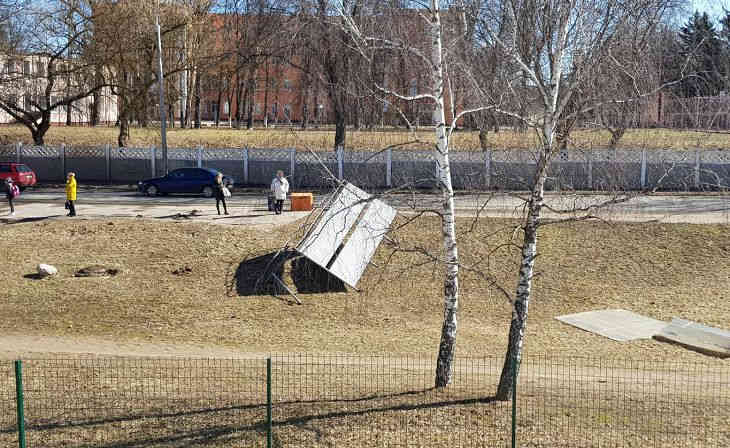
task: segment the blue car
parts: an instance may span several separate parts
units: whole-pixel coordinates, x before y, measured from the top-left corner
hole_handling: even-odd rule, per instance
[[[214,193],[214,185],[216,176],[219,172],[213,169],[205,168],[181,168],[169,172],[166,176],[162,177],[144,180],[138,182],[138,188],[140,192],[150,196],[155,196],[161,194],[179,193],[184,194],[202,194],[206,197],[212,197]],[[234,186],[234,181],[231,177],[223,176],[223,184],[230,189]]]

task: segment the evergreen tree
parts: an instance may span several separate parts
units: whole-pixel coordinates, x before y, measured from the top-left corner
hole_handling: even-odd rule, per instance
[[[688,71],[689,77],[680,85],[680,94],[685,97],[700,96],[713,96],[719,94],[723,90],[726,73],[726,65],[723,60],[724,53],[722,42],[712,22],[707,13],[696,12],[681,29],[679,35],[681,46],[682,59],[688,62]]]

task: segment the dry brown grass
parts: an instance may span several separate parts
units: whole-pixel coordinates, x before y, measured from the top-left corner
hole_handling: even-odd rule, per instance
[[[268,253],[290,237],[296,225],[280,228],[272,232],[198,224],[140,221],[86,221],[80,220],[8,225],[0,226],[0,253],[14,255],[0,272],[5,299],[0,304],[0,333],[57,336],[90,336],[115,340],[131,340],[230,346],[252,352],[276,351],[430,353],[437,347],[442,309],[440,268],[427,264],[401,272],[402,268],[424,261],[419,255],[399,253],[383,268],[390,249],[383,247],[374,258],[381,270],[371,268],[360,284],[364,292],[302,294],[303,306],[293,306],[286,300],[263,296],[238,296],[247,285],[236,285],[235,274],[243,260]],[[622,344],[569,327],[553,319],[557,315],[604,308],[623,308],[663,320],[679,317],[724,327],[730,319],[728,226],[641,224],[576,224],[544,228],[526,345],[529,352],[575,355],[589,354],[604,357],[640,355],[642,359],[704,359],[698,355],[668,344],[645,341]],[[458,354],[502,354],[511,312],[506,300],[474,274],[463,272]],[[511,230],[503,220],[481,220],[473,232],[461,234],[461,253],[465,263],[488,262],[500,283],[511,292],[515,282],[517,253],[503,250],[485,258],[491,244],[504,243]],[[438,224],[426,218],[399,236],[408,245],[437,248]],[[72,272],[90,264],[105,264],[120,268],[122,274],[111,278],[73,278]],[[58,278],[40,281],[24,278],[40,262],[55,264],[62,271]],[[192,267],[191,275],[175,275],[171,272],[185,265]],[[464,218],[459,225],[467,227],[471,220]],[[495,237],[488,236],[507,227]]]
[[[170,147],[222,147],[298,148],[331,149],[334,141],[334,132],[330,130],[307,130],[271,129],[239,130],[223,128],[217,129],[181,129],[175,128],[168,131],[168,143]],[[722,133],[660,129],[634,129],[628,131],[618,146],[623,149],[689,149],[730,149],[730,133]],[[58,127],[50,128],[46,137],[46,143],[51,145],[62,144],[82,146],[116,145],[118,129],[113,127]],[[390,145],[399,145],[414,140],[414,135],[404,131],[350,131],[348,135],[347,147],[351,149],[369,150],[380,149]],[[498,133],[489,133],[490,146],[495,149],[521,149],[533,147],[536,141],[534,134],[503,130]],[[573,133],[573,146],[586,149],[607,147],[610,137],[607,131],[589,130],[580,130]],[[160,139],[159,128],[134,128],[131,132],[131,146],[150,146],[159,145]],[[0,144],[19,142],[32,143],[28,130],[21,126],[2,126],[0,130]],[[478,133],[470,131],[456,132],[452,140],[454,149],[469,150],[480,150]],[[398,148],[428,148],[433,140],[433,134],[428,131],[419,131],[415,138],[420,142]]]
[[[14,255],[0,270],[4,296],[0,304],[0,333],[231,346],[250,352],[435,352],[442,310],[439,268],[429,265],[413,266],[424,260],[416,254],[397,253],[386,265],[392,247],[382,246],[362,283],[365,292],[302,294],[303,306],[268,296],[239,296],[234,276],[241,262],[272,250],[296,232],[297,224],[269,232],[201,224],[122,220],[78,220],[0,226],[0,253]],[[604,308],[626,308],[661,320],[677,316],[725,327],[730,319],[728,226],[582,223],[544,228],[527,339],[527,352],[547,354],[550,358],[523,366],[519,411],[519,441],[532,447],[657,446],[727,446],[727,391],[700,374],[711,368],[722,372],[726,364],[671,345],[650,341],[619,343],[556,322],[555,315]],[[414,358],[281,357],[274,363],[275,446],[504,446],[509,435],[509,405],[491,401],[506,339],[510,311],[501,297],[474,274],[463,273],[458,354],[474,358],[457,363],[454,384],[444,391],[431,391],[432,359]],[[26,361],[27,417],[31,423],[30,446],[159,447],[188,446],[233,447],[264,446],[265,363],[261,360],[201,361],[188,360],[154,361],[93,359]],[[507,288],[514,284],[516,253],[502,249],[488,259],[483,255],[511,233],[510,221],[484,219],[469,233],[470,220],[460,220],[461,254],[468,265],[481,259]],[[13,445],[12,364],[1,362],[0,377],[0,446]],[[437,247],[438,224],[425,218],[396,237],[406,246]],[[72,272],[91,263],[120,267],[121,275],[109,278],[73,278]],[[39,262],[49,262],[60,268],[59,277],[40,281],[26,278]],[[563,355],[642,359],[638,362],[560,363]],[[693,378],[688,384],[675,372],[660,371],[671,365]],[[190,275],[171,274],[185,264],[193,268]],[[649,359],[674,362],[654,366]]]

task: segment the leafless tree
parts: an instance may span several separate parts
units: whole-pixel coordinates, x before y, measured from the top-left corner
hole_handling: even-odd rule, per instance
[[[25,6],[22,20],[15,23],[15,32],[19,38],[17,44],[3,54],[3,69],[0,75],[0,108],[17,122],[27,127],[36,145],[43,145],[45,135],[51,124],[51,117],[54,110],[65,107],[69,120],[75,102],[97,93],[106,86],[102,70],[92,52],[91,35],[93,18],[92,13],[83,3],[75,0],[58,0]]]
[[[164,57],[163,79],[190,69],[194,71],[206,64],[205,59],[217,57],[209,43],[203,36],[211,34],[202,25],[208,18],[208,12],[212,5],[212,0],[181,0],[169,1],[156,5],[144,0],[126,0],[122,2],[111,2],[107,0],[90,0],[91,7],[99,18],[94,24],[94,54],[111,75],[109,81],[119,102],[119,146],[126,146],[129,140],[130,124],[135,115],[144,126],[155,97],[150,89],[159,82],[155,68],[156,53],[155,16],[160,15]],[[197,57],[179,58],[183,51],[198,55]],[[183,35],[187,42],[183,46]],[[118,33],[121,28],[126,33]],[[191,46],[198,46],[193,51]]]
[[[656,92],[660,87],[649,91],[639,82],[643,66],[642,53],[648,46],[648,41],[664,15],[674,5],[668,0],[492,0],[484,3],[480,13],[480,28],[482,41],[499,49],[506,64],[516,68],[516,76],[503,78],[503,90],[511,94],[506,101],[500,101],[499,112],[523,122],[537,134],[540,144],[534,153],[537,163],[525,202],[525,215],[522,227],[521,260],[510,328],[507,352],[497,393],[497,399],[509,399],[522,352],[538,247],[538,229],[542,225],[545,185],[550,173],[551,163],[560,148],[560,129],[575,118],[593,111],[610,101],[616,102],[627,101]],[[630,95],[606,98],[603,93],[613,71],[631,84]],[[577,214],[586,219],[599,203],[584,209],[570,209],[570,220]],[[623,61],[619,54],[628,47],[633,58]]]

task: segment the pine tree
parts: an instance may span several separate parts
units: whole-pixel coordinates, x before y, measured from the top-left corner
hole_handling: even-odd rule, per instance
[[[713,96],[719,94],[723,88],[726,66],[723,60],[723,46],[717,31],[707,13],[696,12],[681,29],[679,34],[683,59],[688,62],[689,76],[682,84],[680,88],[680,94],[685,97],[700,96]]]

